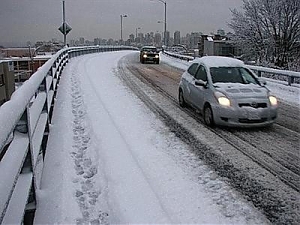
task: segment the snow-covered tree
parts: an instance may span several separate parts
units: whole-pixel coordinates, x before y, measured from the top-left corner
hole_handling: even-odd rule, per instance
[[[239,46],[243,49],[244,53],[249,57],[254,57],[260,61],[270,62],[281,67],[287,67],[291,61],[299,61],[300,55],[300,0],[243,0],[243,12],[239,11],[236,9],[231,10],[233,18],[229,25],[235,31],[235,40]]]

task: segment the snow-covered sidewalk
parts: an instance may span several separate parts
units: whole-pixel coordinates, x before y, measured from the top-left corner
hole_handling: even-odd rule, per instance
[[[56,102],[46,156],[41,189],[38,193],[38,207],[35,220],[35,224],[81,224],[85,223],[98,224],[150,224],[268,224],[264,216],[222,181],[190,152],[187,146],[172,134],[164,124],[122,83],[117,70],[117,62],[127,54],[138,54],[128,51],[93,54],[75,58],[70,61],[63,73]]]

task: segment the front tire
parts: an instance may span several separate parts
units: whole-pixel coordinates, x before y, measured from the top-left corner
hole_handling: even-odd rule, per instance
[[[184,99],[183,92],[180,88],[178,97],[179,101],[179,104],[182,108],[186,107],[187,104],[186,103]]]
[[[210,106],[208,105],[207,104],[204,108],[203,115],[204,122],[207,126],[212,127],[215,125],[213,117],[213,112]]]

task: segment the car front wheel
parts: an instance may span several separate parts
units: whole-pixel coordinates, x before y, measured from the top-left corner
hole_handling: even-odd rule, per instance
[[[212,127],[215,125],[214,122],[213,116],[213,112],[210,106],[208,105],[206,106],[205,106],[203,114],[204,123],[209,126]]]

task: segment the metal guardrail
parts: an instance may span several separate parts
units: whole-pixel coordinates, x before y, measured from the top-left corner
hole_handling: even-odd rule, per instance
[[[248,65],[247,66],[247,67],[255,71],[260,78],[262,75],[262,73],[276,74],[282,76],[286,76],[288,79],[288,84],[290,87],[292,83],[295,83],[295,78],[300,78],[300,72],[290,71],[286,70],[282,70],[270,68],[260,66]]]
[[[264,73],[275,74],[277,75],[284,76],[288,78],[288,85],[290,85],[295,82],[295,78],[300,78],[300,72],[290,71],[286,70],[282,70],[270,68],[259,66],[249,65],[245,65],[249,68],[255,72],[256,72],[259,77],[261,77],[263,72]],[[188,56],[182,55],[175,53],[164,51],[164,54],[173,57],[183,60],[188,61],[195,59],[195,57]]]
[[[68,62],[69,58],[76,57],[85,54],[110,51],[127,50],[136,50],[136,48],[123,46],[97,46],[93,47],[64,48],[58,52],[41,67],[19,88],[14,93],[9,101],[3,104],[0,108],[0,210],[0,224],[10,224],[33,223],[37,200],[36,197],[36,192],[40,187],[41,176],[49,133],[54,105],[54,101],[57,91],[61,73]]]
[[[176,53],[165,51],[163,53],[169,56],[177,58],[182,60],[189,61],[194,60],[195,58],[195,57],[183,55]]]

